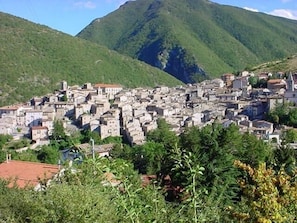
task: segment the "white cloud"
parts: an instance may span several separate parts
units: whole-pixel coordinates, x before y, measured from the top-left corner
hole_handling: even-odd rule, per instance
[[[260,12],[256,9],[247,7],[244,7],[244,9],[249,11],[256,12]]]
[[[274,11],[267,13],[275,16],[284,17],[290,19],[297,20],[297,11],[286,9],[277,9],[273,10]]]
[[[127,2],[126,0],[122,0],[118,2],[118,6],[120,6]]]
[[[89,9],[94,9],[96,8],[96,4],[94,2],[90,1],[78,1],[80,2],[75,2],[74,5],[75,7]]]
[[[135,0],[104,0],[107,2],[105,3],[113,4],[117,5],[119,7],[127,2],[133,1],[137,1]]]

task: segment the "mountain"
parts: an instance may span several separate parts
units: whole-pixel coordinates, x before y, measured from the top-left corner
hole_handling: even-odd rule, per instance
[[[102,18],[95,19],[76,36],[105,46],[109,48],[143,61],[169,73],[186,83],[195,81],[207,76],[216,77],[226,72],[235,72],[264,62],[286,57],[297,53],[297,21],[245,10],[240,8],[222,5],[205,0],[138,0],[127,2],[117,10]]]
[[[121,84],[125,87],[133,87],[163,85],[173,86],[182,84],[181,82],[164,72],[147,64],[120,54],[107,48],[91,42],[65,34],[41,25],[35,24],[26,20],[7,14],[0,12],[0,105],[6,105],[18,102],[25,102],[33,96],[40,96],[51,92],[55,89],[59,88],[58,84],[63,80],[67,80],[70,85],[88,83],[114,83]]]

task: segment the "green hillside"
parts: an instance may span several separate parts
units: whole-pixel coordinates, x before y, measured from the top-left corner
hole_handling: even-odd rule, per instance
[[[233,72],[261,63],[293,55],[297,52],[297,21],[276,17],[261,13],[257,13],[234,7],[221,5],[205,0],[139,0],[127,2],[117,10],[102,18],[95,20],[78,34],[78,37],[104,45],[119,52],[141,60],[168,72],[185,82],[193,82],[198,75],[215,77],[227,72]]]
[[[249,70],[255,73],[268,72],[275,73],[280,72],[289,73],[287,72],[297,73],[297,55],[294,55],[289,57],[273,61],[266,62],[250,68]]]
[[[82,39],[70,36],[60,32],[4,13],[0,13],[0,101],[0,105],[5,105],[17,102],[27,101],[33,96],[43,95],[51,92],[58,87],[60,81],[65,80],[72,84],[82,84],[86,82],[96,83],[100,82],[121,84],[126,87],[153,86],[161,84],[172,86],[182,83],[181,82],[164,72],[150,66],[137,60],[121,55],[114,51]]]

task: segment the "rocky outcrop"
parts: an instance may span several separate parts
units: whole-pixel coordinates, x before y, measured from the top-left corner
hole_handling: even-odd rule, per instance
[[[190,55],[186,50],[180,46],[176,46],[169,48],[162,47],[159,43],[154,43],[143,49],[138,59],[139,59],[166,72],[177,78],[185,83],[193,83],[198,81],[196,80],[206,79],[207,77],[206,73],[203,68],[199,67],[197,62],[194,57]]]

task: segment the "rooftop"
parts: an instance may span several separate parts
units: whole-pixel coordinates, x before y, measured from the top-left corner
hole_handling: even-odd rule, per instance
[[[34,162],[20,161],[13,160],[9,160],[0,164],[0,178],[13,181],[9,183],[8,187],[14,187],[14,181],[19,188],[23,188],[27,186],[30,187],[34,187],[39,184],[39,179],[50,179],[54,177],[59,171],[59,167],[58,165],[54,165]]]
[[[121,86],[117,84],[108,84],[98,83],[93,86],[96,88],[121,88]]]

